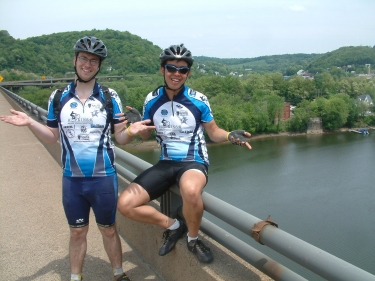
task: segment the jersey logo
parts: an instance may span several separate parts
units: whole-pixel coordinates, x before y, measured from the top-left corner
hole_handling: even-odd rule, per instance
[[[164,119],[163,118],[162,122],[161,122],[164,127],[171,125],[170,124],[170,122]]]
[[[161,110],[161,115],[165,116],[168,115],[168,111],[166,109],[162,109],[164,110]]]
[[[70,102],[70,108],[77,108],[78,104],[76,102],[72,102],[71,104]]]

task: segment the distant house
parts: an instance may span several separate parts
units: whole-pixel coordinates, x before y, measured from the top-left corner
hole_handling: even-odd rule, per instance
[[[360,95],[357,99],[357,104],[360,103],[361,103],[365,104],[368,109],[366,112],[366,114],[371,114],[370,106],[371,108],[373,105],[373,101],[370,95],[366,94],[364,94]]]
[[[357,99],[358,102],[363,102],[369,105],[373,105],[373,101],[370,95],[368,94],[364,94],[360,95]]]
[[[301,76],[305,74],[305,71],[301,69],[301,71],[300,69],[297,73],[297,75]]]

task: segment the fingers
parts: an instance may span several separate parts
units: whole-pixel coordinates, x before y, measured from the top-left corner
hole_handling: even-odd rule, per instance
[[[252,149],[251,145],[247,142],[244,144],[246,145],[248,149]]]
[[[233,143],[240,146],[245,146],[249,149],[252,149],[251,145],[246,141],[242,140],[239,137],[235,139],[233,136],[232,136],[230,140]],[[248,133],[246,134],[250,135],[250,133]],[[244,133],[245,135],[246,133],[246,132]]]
[[[121,121],[125,120],[127,123],[127,118],[126,118],[124,113],[118,113],[114,115],[117,116],[122,116],[117,120]]]
[[[144,123],[142,124],[148,124],[152,122],[150,121],[152,120],[148,119],[146,120],[140,121]]]

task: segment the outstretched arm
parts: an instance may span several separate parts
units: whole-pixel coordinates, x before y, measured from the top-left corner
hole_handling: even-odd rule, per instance
[[[251,145],[247,142],[246,138],[251,137],[251,134],[247,132],[243,131],[240,131],[243,133],[234,133],[239,131],[228,132],[218,127],[215,121],[213,119],[211,122],[205,123],[202,124],[211,140],[215,142],[224,142],[229,140],[232,144],[236,144],[242,146],[246,146],[249,148],[247,149],[252,149]]]
[[[0,120],[1,120],[7,123],[12,124],[16,126],[28,126],[32,131],[35,135],[47,143],[51,144],[56,142],[59,138],[59,128],[52,128],[44,125],[36,121],[23,112],[17,111],[10,108],[10,112],[14,115],[0,116]]]

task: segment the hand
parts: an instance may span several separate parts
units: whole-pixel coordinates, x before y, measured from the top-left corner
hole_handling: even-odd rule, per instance
[[[148,119],[146,120],[145,120],[133,123],[134,124],[129,125],[128,132],[132,135],[141,134],[146,132],[150,132],[156,128],[155,126],[146,125],[152,122]]]
[[[1,116],[0,115],[0,120],[4,121],[4,122],[12,124],[18,126],[26,126],[30,125],[31,121],[28,115],[23,112],[18,111],[11,109],[10,108],[10,112],[15,115]]]
[[[126,106],[126,109],[128,109],[128,111],[124,113],[125,117],[128,121],[128,122],[133,124],[139,121],[141,121],[141,115],[138,110],[129,106]]]
[[[230,132],[227,137],[230,142],[235,145],[245,146],[245,145],[250,149],[252,149],[251,145],[247,142],[246,137],[251,137],[251,134],[242,130],[235,130],[231,132]]]

